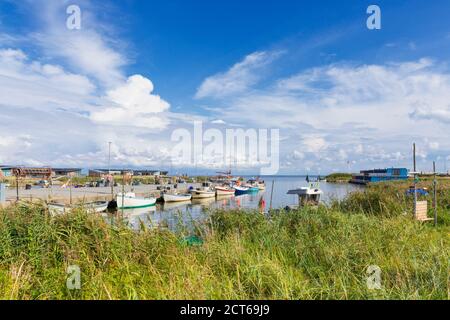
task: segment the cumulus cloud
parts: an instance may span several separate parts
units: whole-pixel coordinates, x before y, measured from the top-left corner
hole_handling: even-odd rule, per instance
[[[44,64],[35,60],[30,60],[22,50],[9,48],[7,49],[0,49],[0,95],[2,98],[0,103],[4,105],[26,107],[42,110],[51,110],[57,107],[66,109],[70,109],[78,112],[86,108],[94,100],[91,94],[95,91],[95,86],[87,77],[80,75],[67,72],[61,66],[52,64]]]
[[[81,0],[77,3],[81,9],[82,25],[81,29],[70,30],[66,26],[66,8],[74,3],[67,0],[37,0],[27,3],[26,9],[40,12],[38,16],[41,27],[29,35],[28,40],[39,46],[48,57],[63,59],[75,71],[98,81],[100,85],[108,88],[116,86],[125,79],[122,68],[129,62],[121,51],[122,45],[118,39],[103,31],[113,28],[109,25],[107,27],[91,12],[104,11],[91,1]]]
[[[440,147],[434,152],[443,152],[450,149],[449,126],[450,74],[447,68],[430,59],[424,58],[414,61],[388,63],[378,65],[332,64],[305,70],[286,78],[276,79],[264,87],[254,88],[244,93],[222,98],[222,105],[216,109],[222,119],[228,122],[245,123],[252,126],[264,128],[268,126],[282,129],[282,133],[287,137],[282,146],[284,155],[290,154],[292,149],[310,153],[299,164],[311,159],[328,161],[328,168],[340,165],[345,171],[347,160],[354,161],[361,167],[395,165],[409,165],[412,142],[428,137]],[[428,152],[424,159],[432,155]],[[289,158],[290,163],[296,160]],[[303,139],[309,135],[310,139]]]
[[[19,36],[2,33],[0,39],[6,40],[0,44],[0,106],[2,111],[0,115],[0,163],[36,165],[91,166],[104,165],[107,160],[105,148],[107,141],[114,141],[114,159],[122,164],[139,165],[150,165],[158,163],[167,163],[168,148],[156,132],[166,127],[169,122],[167,113],[171,105],[153,93],[153,83],[143,76],[137,75],[128,78],[122,69],[127,60],[119,47],[119,42],[106,33],[101,23],[90,15],[91,2],[82,1],[78,4],[82,7],[83,21],[82,30],[68,30],[65,26],[65,9],[70,1],[32,1],[23,6],[23,13],[29,12],[29,17],[38,17],[37,26],[33,33]],[[39,11],[40,15],[32,15],[32,11]]]
[[[121,86],[107,92],[106,100],[112,102],[115,106],[104,108],[103,110],[92,113],[91,118],[95,122],[121,126],[134,126],[143,127],[149,129],[162,129],[166,127],[169,122],[163,117],[159,117],[156,115],[167,111],[171,106],[159,96],[152,94],[154,87],[152,82],[148,79],[140,75],[135,75],[128,78],[127,82]]]

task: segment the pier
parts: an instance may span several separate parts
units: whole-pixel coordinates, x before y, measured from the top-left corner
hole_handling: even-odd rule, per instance
[[[98,201],[108,201],[112,199],[111,187],[95,187],[67,188],[63,188],[60,186],[53,186],[48,188],[33,188],[29,190],[26,190],[22,188],[19,191],[19,196],[21,200],[36,201],[49,201],[68,204],[72,201],[74,203]],[[138,186],[125,186],[124,189],[126,193],[132,191],[139,196],[149,196],[158,198],[161,192],[158,188],[168,187],[173,189],[173,185],[140,185]],[[6,190],[6,205],[16,202],[16,191],[13,187]],[[177,192],[186,193],[191,186],[195,187],[199,184],[178,184]],[[122,193],[122,186],[117,186],[113,188],[114,197],[118,193]]]

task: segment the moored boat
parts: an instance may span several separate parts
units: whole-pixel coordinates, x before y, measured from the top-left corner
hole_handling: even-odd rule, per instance
[[[69,205],[58,203],[50,203],[47,205],[49,210],[51,213],[60,214],[64,213],[69,212],[74,209],[78,209],[83,208],[89,211],[89,212],[100,213],[106,211],[106,210],[108,206],[108,202],[104,201],[95,201],[97,202],[84,203],[86,204]]]
[[[211,190],[193,190],[192,192],[191,190],[192,198],[193,199],[200,199],[211,198],[215,197],[216,194],[215,191]]]
[[[130,209],[143,208],[150,207],[155,205],[157,200],[156,198],[149,198],[137,197],[135,193],[127,193],[125,194],[119,193],[116,198],[118,208],[121,209]]]
[[[320,189],[318,185],[318,183],[315,187],[312,183],[309,187],[303,187],[296,189],[288,191],[287,195],[297,195],[299,199],[299,205],[300,207],[307,206],[317,206],[320,204],[320,200],[323,193]]]
[[[266,185],[264,181],[258,181],[257,184],[257,188],[258,186],[259,190],[263,191],[266,190]]]
[[[215,188],[217,196],[231,196],[235,194],[235,189],[232,188],[228,186],[216,186]]]
[[[192,195],[190,194],[172,194],[165,193],[163,196],[164,202],[183,202],[190,201],[192,197]]]
[[[196,189],[192,189],[190,192],[192,196],[192,199],[203,199],[212,198],[216,196],[216,191],[212,188],[210,183],[204,183],[203,182],[202,187]]]
[[[250,193],[249,188],[247,187],[241,186],[237,186],[237,185],[233,187],[235,191],[236,196],[237,195],[241,195]]]

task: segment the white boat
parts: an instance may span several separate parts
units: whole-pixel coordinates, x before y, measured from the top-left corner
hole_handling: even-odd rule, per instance
[[[200,199],[213,198],[216,196],[216,192],[212,190],[193,190],[192,192],[191,190],[192,198],[193,199]]]
[[[217,196],[230,196],[235,194],[235,189],[232,188],[228,186],[216,186],[215,188]]]
[[[192,197],[192,195],[190,194],[172,194],[165,193],[163,196],[164,202],[183,202],[190,201]]]
[[[155,205],[157,200],[156,198],[149,198],[137,197],[135,193],[127,193],[125,194],[119,193],[116,198],[118,208],[121,209],[130,209],[143,208],[150,207]]]
[[[90,212],[99,213],[106,211],[108,206],[108,202],[106,201],[96,201],[98,202],[93,202],[82,204],[73,205],[69,205],[58,203],[50,203],[48,204],[48,208],[50,212],[56,214],[60,214],[72,211],[74,209],[84,208]]]
[[[315,187],[312,183],[309,187],[303,187],[296,189],[288,191],[288,195],[298,195],[299,199],[299,206],[315,206],[319,205],[321,196],[324,193],[320,189],[318,185],[318,183]]]
[[[216,192],[211,186],[209,183],[204,183],[203,182],[202,187],[195,189],[191,190],[190,192],[192,196],[192,199],[202,199],[213,198],[216,196]]]

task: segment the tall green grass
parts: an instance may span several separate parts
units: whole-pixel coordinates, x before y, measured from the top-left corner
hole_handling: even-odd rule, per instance
[[[188,246],[183,240],[187,229],[182,227],[174,231],[142,227],[140,231],[134,231],[118,219],[111,224],[108,219],[95,215],[90,215],[81,210],[67,215],[52,217],[40,205],[20,205],[0,211],[0,299],[448,299],[449,247],[449,224],[444,224],[437,228],[430,225],[418,223],[405,216],[376,216],[350,210],[344,213],[334,208],[325,208],[275,213],[268,217],[249,211],[216,211],[206,215],[203,223],[198,223],[192,232],[204,240],[204,245]],[[72,292],[66,288],[66,270],[69,265],[78,265],[81,270],[82,290]],[[368,290],[366,283],[366,271],[369,265],[378,265],[382,271],[382,290]]]

